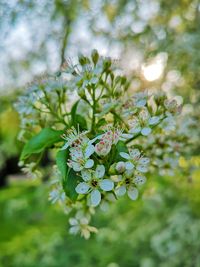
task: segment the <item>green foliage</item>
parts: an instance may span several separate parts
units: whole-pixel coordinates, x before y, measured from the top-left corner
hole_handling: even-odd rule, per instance
[[[62,141],[62,140],[61,136],[63,132],[62,131],[58,131],[50,128],[44,128],[36,135],[29,140],[25,145],[22,151],[21,157],[20,158],[22,161],[26,159],[31,155],[40,153],[45,150],[45,149],[50,147],[56,143]]]
[[[69,152],[68,150],[60,150],[57,152],[56,159],[56,163],[59,170],[61,174],[63,182],[64,181],[66,181],[68,170],[69,169],[67,164],[66,163],[68,158]]]
[[[23,181],[12,183],[10,187],[1,191],[0,200],[0,226],[3,230],[0,237],[0,267],[63,267],[67,266],[88,267],[93,267],[94,265],[98,267],[113,266],[124,267],[152,267],[156,266],[167,267],[190,267],[192,266],[199,267],[199,255],[200,243],[199,239],[200,229],[200,214],[196,214],[192,207],[193,200],[190,192],[186,193],[184,189],[188,186],[188,182],[177,175],[179,183],[172,178],[151,177],[144,197],[137,202],[131,202],[126,199],[120,201],[107,212],[103,213],[98,213],[95,219],[96,224],[102,228],[98,235],[93,237],[88,241],[68,234],[65,226],[66,216],[60,210],[59,206],[49,204],[46,197],[48,193],[48,189],[46,184],[39,184],[36,181],[31,183]],[[200,204],[200,199],[198,194],[197,196],[196,203]],[[19,222],[13,225],[13,221]]]
[[[78,195],[75,190],[75,188],[80,180],[80,176],[77,175],[73,170],[68,168],[67,162],[69,155],[69,151],[67,150],[60,150],[62,151],[58,151],[56,157],[56,163],[59,170],[60,171],[62,180],[63,188],[67,196],[72,200],[76,200],[76,199]]]
[[[75,190],[76,187],[78,183],[79,182],[81,181],[81,177],[78,175],[77,174],[73,169],[70,169],[68,172],[66,181],[64,181],[63,188],[66,194],[70,199],[74,201],[75,200],[77,199],[78,195],[76,191]]]

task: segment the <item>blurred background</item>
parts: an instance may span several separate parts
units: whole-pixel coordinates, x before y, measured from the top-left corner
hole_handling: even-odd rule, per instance
[[[76,59],[79,52],[89,55],[92,49],[97,49],[101,55],[119,60],[124,72],[132,78],[131,89],[136,90],[162,90],[171,95],[179,95],[179,101],[185,104],[198,123],[200,119],[200,52],[200,0],[86,0],[0,0],[0,267],[68,267],[72,266],[83,267],[156,267],[200,267],[200,158],[199,153],[200,149],[199,142],[187,153],[187,157],[179,160],[184,172],[177,172],[175,177],[160,177],[157,172],[150,178],[140,199],[134,203],[126,199],[118,201],[107,213],[99,212],[95,218],[95,223],[100,229],[99,233],[88,241],[68,234],[67,218],[59,207],[48,202],[48,182],[28,179],[19,171],[18,160],[22,144],[16,139],[19,128],[19,118],[13,107],[18,95],[26,89],[27,84],[47,73],[55,73],[65,63],[65,59]]]

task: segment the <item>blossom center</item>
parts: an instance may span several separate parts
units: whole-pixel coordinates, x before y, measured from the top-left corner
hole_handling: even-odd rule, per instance
[[[91,184],[93,187],[97,187],[98,183],[97,180],[93,180],[92,179]]]

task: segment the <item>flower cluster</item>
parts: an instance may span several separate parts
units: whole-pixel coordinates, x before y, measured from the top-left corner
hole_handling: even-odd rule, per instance
[[[68,207],[68,211],[71,212],[72,208],[78,211],[74,218],[70,218],[69,222],[71,226],[70,233],[75,234],[79,233],[86,238],[89,238],[90,232],[94,232],[98,231],[94,227],[89,225],[92,213],[94,212],[93,208],[100,206],[101,210],[106,210],[112,202],[127,192],[128,197],[132,200],[136,200],[139,193],[137,189],[146,182],[146,178],[144,174],[148,172],[150,159],[144,156],[139,150],[131,147],[125,152],[120,151],[118,147],[123,144],[125,149],[125,143],[133,136],[125,133],[118,128],[108,127],[104,132],[91,139],[88,136],[88,131],[80,132],[74,128],[68,130],[66,135],[62,135],[65,142],[64,146],[60,149],[63,151],[69,151],[69,155],[66,163],[70,169],[73,169],[80,178],[77,182],[74,189],[78,195],[76,203],[70,202],[59,185],[59,178],[53,183],[54,187],[50,194],[50,200],[54,203],[58,201]],[[87,209],[87,215],[85,212]]]
[[[193,123],[182,123],[180,119],[177,121],[181,108],[174,99],[169,100],[166,94],[160,93],[151,95],[147,92],[132,93],[129,89],[131,84],[126,77],[122,76],[116,64],[114,66],[109,58],[101,58],[97,51],[93,51],[91,57],[79,56],[79,64],[68,64],[67,68],[62,68],[60,76],[40,82],[29,89],[27,94],[21,97],[16,105],[22,120],[23,140],[31,139],[26,144],[22,153],[21,159],[27,166],[31,166],[33,160],[35,171],[45,149],[51,148],[56,154],[56,164],[59,178],[51,185],[52,189],[49,198],[53,203],[58,202],[64,206],[65,212],[73,214],[69,222],[71,226],[70,231],[73,234],[79,233],[86,238],[89,238],[91,232],[97,232],[96,228],[90,225],[91,216],[97,207],[105,210],[120,197],[126,194],[132,200],[137,200],[140,188],[147,180],[148,173],[157,171],[162,174],[166,171],[172,174],[177,165],[177,158],[181,155],[183,146],[191,134],[184,135],[185,129],[190,127]],[[63,76],[67,76],[67,80],[63,80]],[[180,124],[185,126],[181,129]],[[40,128],[41,132],[36,133]]]

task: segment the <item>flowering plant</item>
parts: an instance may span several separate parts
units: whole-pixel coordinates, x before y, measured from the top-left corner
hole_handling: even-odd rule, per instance
[[[21,131],[19,137],[25,144],[21,156],[21,165],[25,165],[25,170],[31,169],[32,175],[37,176],[39,162],[45,150],[49,148],[56,153],[55,160],[56,164],[54,171],[50,200],[54,203],[58,201],[63,205],[67,213],[71,212],[75,215],[69,219],[71,234],[81,233],[85,238],[89,238],[91,232],[97,232],[96,228],[89,225],[91,215],[95,213],[95,208],[99,207],[104,210],[113,202],[126,193],[131,200],[136,200],[138,196],[140,187],[146,182],[148,172],[166,165],[173,168],[166,159],[170,155],[173,164],[172,156],[178,156],[173,149],[169,149],[174,143],[174,138],[170,139],[171,133],[177,129],[176,118],[180,111],[180,107],[175,100],[169,100],[164,93],[152,94],[146,92],[131,93],[131,81],[126,78],[114,63],[108,58],[101,58],[95,49],[90,57],[80,56],[78,64],[67,63],[56,76],[43,79],[29,88],[26,94],[20,97],[16,106],[21,118]],[[167,153],[162,155],[162,147]],[[158,145],[161,152],[158,154]]]

